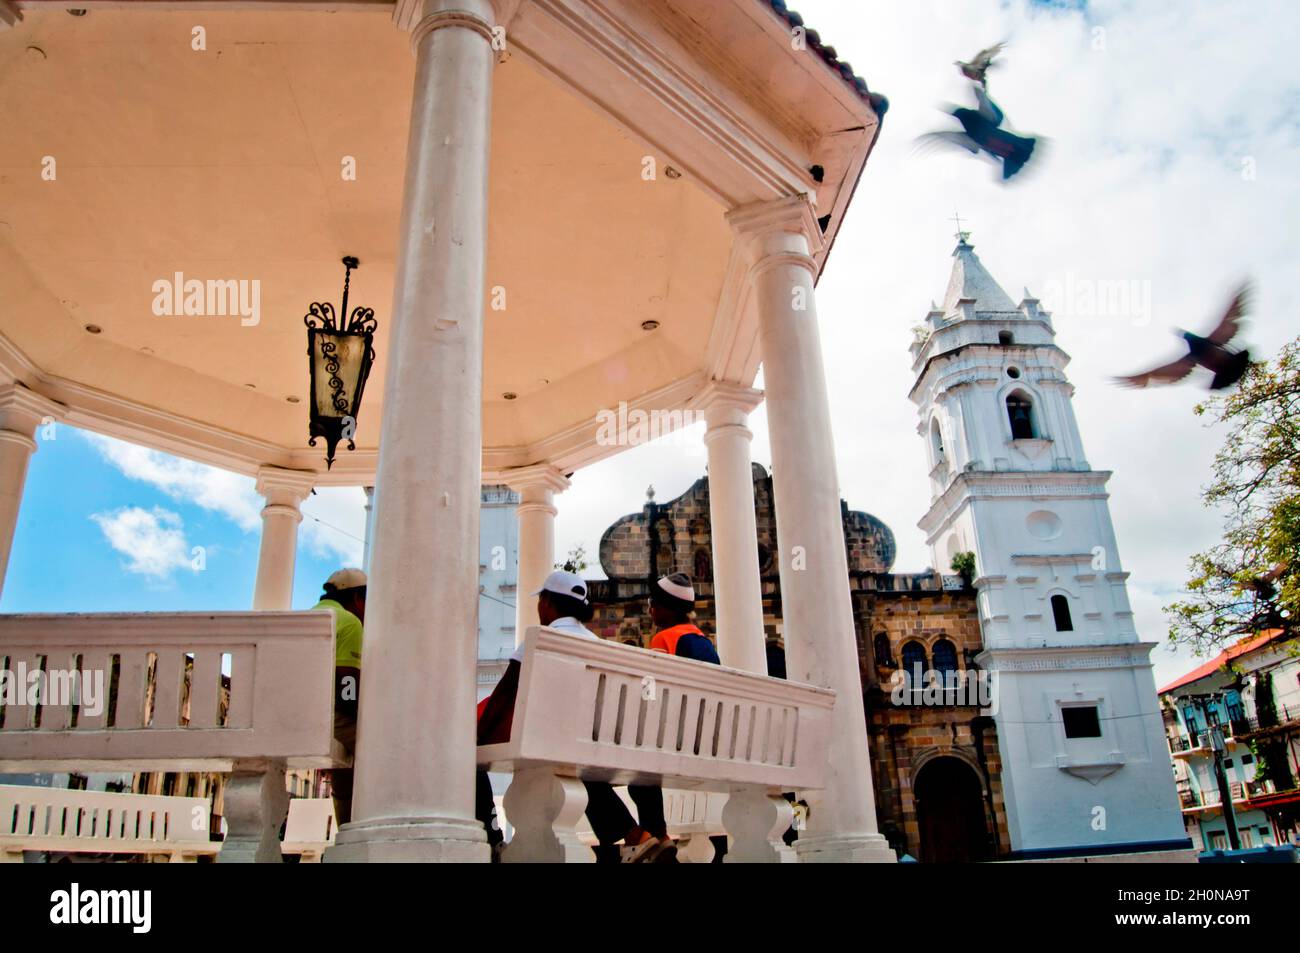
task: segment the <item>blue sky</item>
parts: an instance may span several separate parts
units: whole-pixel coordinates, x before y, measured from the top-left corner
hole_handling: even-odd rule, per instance
[[[93,436],[59,424],[50,436],[38,434],[38,452],[33,454],[0,609],[5,612],[241,610],[251,606],[259,543],[258,498],[253,480]],[[322,582],[335,568],[360,561],[360,490],[329,490],[322,495],[330,502],[341,495],[348,512],[306,516],[300,536],[293,606],[298,609],[315,603]],[[319,496],[304,506],[308,512],[320,509]]]

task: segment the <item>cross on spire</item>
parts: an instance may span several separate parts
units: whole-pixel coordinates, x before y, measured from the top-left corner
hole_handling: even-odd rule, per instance
[[[955,221],[957,226],[957,232],[955,236],[960,245],[965,245],[970,235],[969,231],[962,230],[961,225],[961,221],[959,214],[955,213],[951,220]]]

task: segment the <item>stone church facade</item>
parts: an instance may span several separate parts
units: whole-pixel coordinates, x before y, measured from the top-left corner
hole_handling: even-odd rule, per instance
[[[975,594],[956,577],[891,572],[897,546],[891,529],[869,513],[851,510],[841,505],[880,830],[897,852],[928,861],[993,859],[1009,850],[996,729],[974,704],[897,705],[890,696],[904,658],[927,669],[974,670],[974,657],[982,648]],[[603,533],[599,548],[600,564],[608,578],[588,582],[596,613],[590,627],[603,637],[644,647],[653,633],[647,603],[650,581],[669,572],[689,573],[696,588],[696,622],[707,635],[715,636],[708,479],[703,476],[678,498],[660,504],[651,496],[639,512],[620,518]],[[753,465],[755,510],[766,636],[769,646],[781,647],[781,599],[772,479],[761,465]]]

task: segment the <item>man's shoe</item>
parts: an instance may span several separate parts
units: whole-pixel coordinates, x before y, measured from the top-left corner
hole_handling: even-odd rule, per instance
[[[642,863],[649,862],[662,847],[663,842],[651,836],[633,846],[624,846],[620,848],[620,863]]]
[[[663,848],[648,862],[657,863],[669,863],[674,864],[679,863],[677,855],[678,853],[675,843],[670,840],[665,842]]]

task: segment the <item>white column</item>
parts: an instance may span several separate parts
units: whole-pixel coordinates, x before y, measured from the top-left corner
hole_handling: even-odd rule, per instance
[[[53,427],[62,414],[63,407],[16,382],[0,387],[0,589],[2,589],[22,500],[30,457],[37,448],[36,439],[38,428]],[[56,436],[57,430],[51,429],[48,436]]]
[[[352,823],[342,826],[326,861],[488,862],[486,832],[474,816],[475,736],[483,318],[491,97],[495,54],[490,44],[495,13],[488,0],[426,0],[412,34],[416,66],[387,366],[376,485],[372,563],[367,599]]]
[[[287,610],[292,608],[298,528],[302,520],[301,503],[312,491],[315,479],[313,472],[265,466],[259,468],[256,487],[267,503],[262,510],[262,532],[253,601],[253,610]]]
[[[705,414],[706,428],[704,439],[707,448],[714,594],[719,655],[723,665],[767,675],[764,623],[750,448],[753,432],[747,427],[748,415],[762,400],[762,392],[732,383],[712,381],[694,404]]]
[[[830,414],[814,298],[817,264],[812,255],[820,241],[820,230],[809,202],[802,196],[742,207],[727,216],[751,257],[750,290],[757,308],[771,447],[788,677],[836,691],[826,789],[809,797],[809,822],[796,844],[801,861],[895,861],[894,854],[878,831],[871,775]]]
[[[363,563],[361,568],[368,574],[370,570],[373,528],[374,500],[374,486],[367,486],[362,488],[365,496],[364,512],[365,510]]]
[[[507,471],[502,480],[521,497],[517,508],[518,530],[518,566],[516,594],[516,618],[515,639],[516,645],[521,643],[529,626],[539,625],[536,600],[528,594],[540,587],[555,565],[555,518],[557,510],[554,504],[554,494],[568,489],[570,482],[559,470],[546,463]]]

